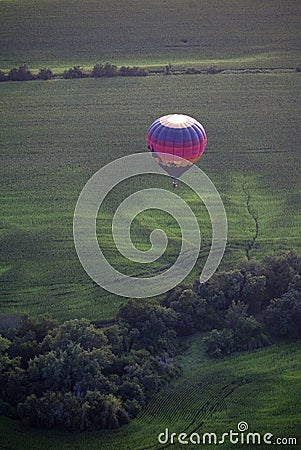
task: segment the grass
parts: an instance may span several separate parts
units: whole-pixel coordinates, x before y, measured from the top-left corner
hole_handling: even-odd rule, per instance
[[[47,82],[5,83],[0,85],[2,102],[1,171],[1,312],[38,314],[48,312],[61,319],[84,316],[90,319],[111,320],[123,299],[110,294],[95,285],[82,269],[75,252],[72,233],[73,214],[78,195],[88,179],[101,167],[119,157],[145,150],[145,132],[154,119],[169,112],[183,112],[198,118],[205,126],[208,136],[207,149],[198,164],[212,180],[221,194],[228,217],[228,244],[221,268],[230,268],[247,255],[245,249],[255,234],[255,224],[247,209],[245,187],[250,195],[250,208],[258,215],[259,235],[250,254],[260,259],[267,254],[279,254],[291,248],[300,249],[300,229],[298,224],[299,210],[300,180],[298,176],[300,129],[298,122],[300,111],[300,77],[298,73],[284,74],[266,74],[216,75],[104,79],[58,80]],[[106,237],[104,250],[120,271],[127,270],[128,264],[115,250],[110,230],[112,214],[123,198],[136,190],[151,186],[172,189],[168,177],[134,177],[123,183],[111,192],[101,210],[100,232]],[[200,260],[186,281],[194,281],[200,273],[209,249],[211,235],[208,215],[192,191],[180,184],[179,194],[190,204],[198,219],[202,235]],[[159,270],[167,264],[172,264],[178,253],[180,235],[176,224],[165,215],[163,219],[170,237],[170,246],[165,259],[150,267],[140,266],[133,267],[141,274]],[[149,246],[149,230],[161,225],[161,216],[144,213],[133,224],[133,239],[141,248]]]
[[[243,5],[236,0],[214,0],[203,2],[192,0],[185,2],[178,0],[155,0],[151,2],[147,0],[132,0],[122,3],[117,0],[86,0],[84,6],[81,0],[0,0],[0,33],[1,51],[0,68],[6,70],[25,61],[33,68],[37,69],[41,66],[49,66],[56,71],[78,63],[89,68],[93,63],[110,61],[117,64],[154,66],[167,64],[202,67],[206,67],[211,64],[217,64],[229,67],[295,67],[300,64],[299,46],[300,38],[300,9],[298,0],[267,0],[263,3],[259,0],[244,0]]]
[[[221,268],[229,269],[246,256],[246,247],[252,240],[255,232],[254,215],[258,218],[259,233],[250,254],[259,259],[268,254],[279,254],[293,247],[300,251],[300,74],[295,73],[245,74],[232,75],[150,77],[139,79],[95,79],[1,84],[1,174],[0,267],[1,295],[0,312],[37,314],[48,312],[61,320],[83,316],[93,320],[111,320],[123,299],[96,287],[83,270],[75,253],[72,234],[73,213],[79,193],[92,174],[116,158],[145,150],[145,132],[155,118],[171,112],[182,112],[197,117],[204,125],[208,135],[208,147],[198,164],[213,181],[221,194],[227,212],[229,229],[228,244]],[[170,0],[132,0],[124,3],[114,0],[0,0],[0,69],[5,71],[25,61],[34,72],[44,65],[56,72],[77,64],[89,69],[97,62],[111,62],[120,65],[137,65],[157,69],[171,63],[173,69],[192,67],[205,69],[212,64],[222,68],[295,68],[300,65],[300,5],[298,0],[230,0],[190,1]],[[157,396],[137,419],[119,430],[81,434],[29,429],[7,418],[0,417],[0,448],[12,450],[25,449],[135,450],[158,447],[156,436],[168,426],[177,432],[195,429],[203,422],[200,432],[226,432],[243,420],[248,422],[250,431],[269,432],[277,436],[300,437],[300,344],[286,344],[232,357],[224,361],[207,361],[200,336],[195,336],[182,360],[183,374],[169,389]],[[164,221],[170,240],[167,257],[150,267],[131,267],[115,252],[110,232],[112,214],[119,201],[138,188],[154,186],[170,189],[170,180],[154,177],[139,178],[121,184],[109,195],[98,217],[102,219],[99,229],[105,236],[105,252],[120,270],[157,271],[165,264],[171,264],[179,249],[179,231],[174,221],[162,214],[141,214],[133,224],[133,240],[141,250],[149,246],[148,233]],[[210,224],[204,208],[189,189],[181,185],[178,192],[192,207],[199,221],[203,242],[199,262],[186,281],[194,281],[201,272],[210,245]]]
[[[1,417],[2,441],[7,449],[22,449],[26,440],[26,447],[30,450],[59,448],[60,450],[71,449],[136,450],[165,448],[156,441],[158,434],[164,432],[167,426],[171,432],[184,432],[188,434],[195,429],[201,436],[206,432],[215,432],[219,438],[231,429],[236,433],[238,422],[245,421],[249,426],[249,432],[272,433],[274,437],[294,437],[300,440],[300,390],[301,386],[300,369],[301,343],[275,345],[264,349],[231,357],[221,361],[206,361],[203,348],[199,346],[199,338],[196,337],[187,354],[183,356],[184,369],[183,375],[162,393],[153,398],[144,411],[132,423],[117,430],[78,434],[65,433],[58,431],[43,431],[25,428],[20,423]],[[262,444],[253,448],[268,449],[268,445]],[[227,448],[232,449],[238,447],[227,442]],[[182,445],[175,445],[171,448],[180,449]],[[211,445],[205,445],[201,448],[210,449]],[[238,448],[248,448],[247,444]]]

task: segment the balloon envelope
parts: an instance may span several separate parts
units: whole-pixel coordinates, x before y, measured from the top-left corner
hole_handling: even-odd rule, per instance
[[[204,128],[200,123],[190,116],[179,114],[170,114],[161,117],[154,121],[148,130],[147,135],[147,145],[149,150],[153,155],[157,162],[173,177],[178,177],[183,173],[194,163],[198,160],[204,151],[206,146],[207,140],[206,134]]]

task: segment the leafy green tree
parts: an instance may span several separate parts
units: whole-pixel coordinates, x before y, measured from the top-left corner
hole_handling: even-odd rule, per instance
[[[233,329],[234,337],[234,351],[249,351],[266,346],[269,342],[267,337],[263,331],[263,327],[255,318],[251,316],[245,317],[240,317],[237,322],[234,331]]]
[[[291,271],[289,262],[287,258],[285,257],[278,258],[269,256],[265,258],[264,262],[265,266],[264,274],[266,278],[266,284],[267,296],[268,300],[281,297],[288,289],[288,287],[290,280],[290,273]]]
[[[176,333],[174,329],[177,322],[177,313],[169,308],[164,307],[152,300],[143,301],[139,300],[131,300],[120,307],[117,316],[119,321],[131,330],[131,339],[130,348],[138,349],[143,348],[147,349],[152,354],[157,354],[166,351],[173,352],[177,343]]]
[[[34,79],[34,77],[33,75],[25,63],[24,63],[20,65],[18,69],[16,68],[11,69],[8,75],[8,80],[11,81],[29,81]]]
[[[25,424],[48,428],[52,428],[52,427],[63,423],[63,395],[60,393],[48,391],[42,397],[38,397],[34,394],[29,395],[24,402],[21,402],[18,406],[18,412]]]
[[[194,333],[197,330],[207,330],[211,327],[209,310],[207,301],[203,298],[199,298],[195,292],[191,289],[184,289],[181,293],[178,298],[170,302],[170,306],[178,315],[178,319],[176,327],[176,330],[179,336],[189,335]]]
[[[234,352],[235,348],[234,335],[233,330],[225,328],[221,330],[213,329],[205,339],[204,337],[204,341],[208,355],[214,358],[224,357],[229,355]]]
[[[252,313],[259,313],[266,298],[266,277],[263,275],[258,276],[248,273],[247,273],[245,277],[241,293],[241,298],[243,302],[249,305],[249,311]]]
[[[45,347],[49,347],[51,349],[57,349],[55,348],[65,349],[72,343],[78,343],[83,349],[87,350],[95,348],[100,348],[107,345],[107,338],[102,330],[98,329],[86,319],[73,319],[75,320],[70,320],[55,328],[48,334],[43,343]]]
[[[18,70],[17,68],[13,68],[9,71],[8,76],[8,80],[11,81],[19,81],[18,74]]]
[[[263,327],[254,317],[247,314],[248,306],[242,302],[238,301],[237,302],[233,301],[227,312],[226,319],[226,325],[233,331],[234,339],[233,351],[240,351],[253,350],[257,348],[260,348],[268,344],[268,340],[266,336],[263,332]]]
[[[137,67],[136,66],[132,67],[129,67],[123,66],[119,69],[119,73],[117,73],[121,76],[146,76],[148,75],[148,71],[146,69]]]
[[[265,320],[268,327],[272,334],[276,336],[285,337],[295,339],[301,337],[301,292],[296,290],[294,291],[285,293],[281,298],[273,299],[266,311],[265,316]]]
[[[0,82],[3,82],[8,80],[8,78],[5,74],[4,72],[0,71]]]
[[[51,69],[47,68],[40,68],[38,73],[37,75],[37,79],[42,80],[51,80],[53,76]]]
[[[68,79],[75,79],[84,78],[85,76],[83,69],[79,66],[75,66],[72,68],[70,68],[63,73],[63,78]]]
[[[113,77],[118,75],[118,71],[117,66],[111,64],[107,62],[105,65],[99,64],[95,64],[92,70],[91,75],[93,77]]]
[[[141,405],[143,405],[145,401],[145,395],[140,385],[137,383],[130,381],[126,380],[120,387],[118,390],[118,394],[120,395],[123,400],[137,400],[137,402]]]
[[[23,399],[26,394],[26,383],[25,372],[22,368],[20,358],[10,358],[7,353],[0,354],[0,400],[9,404],[14,407]],[[3,341],[2,344],[3,347]]]
[[[53,350],[45,354],[40,355],[29,362],[28,373],[29,378],[35,385],[36,393],[40,394],[44,391],[48,390],[66,392],[71,391],[81,398],[87,391],[96,389],[102,392],[110,392],[110,385],[106,377],[103,372],[111,364],[113,357],[109,349],[99,349],[85,350],[78,344],[71,344],[63,350],[59,349]]]
[[[91,75],[91,76],[96,78],[103,77],[104,66],[101,64],[95,64],[92,70]]]
[[[240,319],[245,319],[247,316],[248,305],[238,300],[238,301],[233,300],[231,305],[228,309],[226,316],[226,323],[227,327],[234,329],[236,328]]]
[[[2,354],[6,352],[11,345],[11,341],[9,339],[5,338],[0,334],[0,354]]]

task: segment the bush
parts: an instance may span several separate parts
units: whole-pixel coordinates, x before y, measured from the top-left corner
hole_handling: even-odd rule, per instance
[[[96,64],[93,68],[91,74],[92,77],[97,77],[95,78],[102,77],[113,77],[118,75],[118,73],[117,66],[113,65],[109,63],[104,64],[106,65],[98,64]]]
[[[281,337],[286,337],[295,339],[301,336],[301,293],[297,291],[285,293],[281,298],[272,300],[266,311],[265,318],[266,323],[273,335]]]
[[[119,70],[119,75],[122,76],[146,76],[148,75],[148,71],[145,69],[134,66],[135,67],[128,67],[122,66]]]
[[[84,78],[85,76],[85,75],[82,68],[79,67],[81,66],[75,66],[72,68],[70,68],[64,72],[63,77],[63,78],[68,79],[73,79]]]
[[[246,316],[238,319],[235,329],[233,330],[234,336],[234,351],[251,351],[266,346],[269,342],[267,336],[263,332],[263,327],[254,317],[250,316]]]
[[[43,396],[38,397],[34,394],[28,396],[24,402],[18,405],[18,412],[26,424],[47,428],[51,428],[60,425],[64,425],[70,429],[78,429],[82,431],[87,429],[96,428],[116,428],[129,421],[128,417],[121,404],[121,401],[111,394],[107,395],[102,395],[96,391],[88,392],[84,398],[78,398],[71,393],[61,394],[63,393],[47,391]]]
[[[207,68],[207,73],[210,74],[216,74],[221,72],[221,70],[217,68],[217,66],[212,65]]]
[[[170,63],[169,64],[165,66],[165,69],[164,74],[167,75],[172,75],[173,71],[172,73],[172,67]]]
[[[0,82],[7,81],[8,79],[8,78],[5,74],[4,72],[0,71]]]
[[[204,338],[204,342],[206,346],[206,350],[208,355],[214,358],[224,357],[230,355],[234,350],[234,332],[230,329],[223,329],[221,330],[213,329],[208,336],[209,337]]]
[[[26,64],[25,63],[21,65],[20,65],[18,69],[16,68],[11,69],[8,75],[8,80],[11,81],[29,81],[34,79],[34,76],[28,68]]]
[[[5,335],[0,335],[0,412],[11,417],[19,418],[29,425],[49,428],[60,426],[71,429],[116,428],[135,417],[150,397],[180,372],[178,366],[169,356],[166,350],[176,337],[174,331],[168,328],[174,318],[174,311],[168,311],[158,305],[148,304],[145,310],[141,301],[142,309],[135,304],[123,309],[123,317],[136,311],[136,317],[141,317],[141,332],[145,330],[150,348],[154,349],[156,345],[166,353],[160,358],[152,355],[139,343],[140,332],[138,328],[128,328],[118,323],[104,331],[85,319],[70,320],[60,325],[46,316],[38,320],[25,320],[21,328],[5,330]],[[151,316],[150,320],[143,323],[148,311]],[[139,350],[131,349],[131,347],[143,347]]]
[[[53,76],[53,75],[52,71],[48,68],[40,68],[36,78],[40,80],[51,80]]]
[[[188,68],[185,70],[185,74],[193,75],[196,74],[201,74],[201,71],[197,69],[193,68]]]

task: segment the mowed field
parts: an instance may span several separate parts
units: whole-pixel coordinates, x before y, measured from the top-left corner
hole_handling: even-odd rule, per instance
[[[90,319],[104,320],[111,319],[123,299],[112,295],[95,285],[81,267],[74,248],[72,224],[75,205],[80,192],[90,177],[100,168],[119,157],[146,150],[145,135],[148,127],[156,117],[171,112],[183,112],[198,118],[205,126],[208,136],[208,146],[198,164],[214,182],[223,200],[228,218],[228,243],[222,265],[223,269],[231,269],[246,256],[246,248],[255,235],[255,215],[258,221],[259,233],[249,256],[261,258],[268,254],[279,254],[291,248],[300,249],[300,178],[298,174],[300,166],[300,128],[298,124],[300,113],[300,75],[296,73],[284,74],[270,74],[212,75],[133,78],[62,80],[47,82],[1,83],[2,107],[1,228],[1,312],[17,312],[37,314],[48,312],[61,319],[86,316]],[[122,200],[135,190],[154,186],[172,189],[170,180],[163,176],[139,176],[122,183],[111,192],[100,211],[98,226],[98,233],[105,253],[114,266],[121,271],[145,276],[156,273],[174,262],[178,254],[181,236],[176,223],[164,214],[140,214],[133,225],[133,241],[141,248],[148,248],[150,231],[161,226],[170,237],[166,257],[151,265],[131,265],[115,249],[111,231],[112,215]],[[177,191],[193,209],[199,221],[202,237],[200,258],[188,281],[194,281],[200,274],[211,244],[211,226],[205,207],[191,190],[181,184]]]

